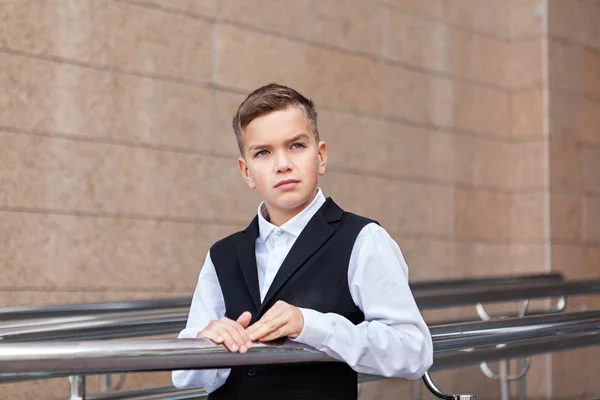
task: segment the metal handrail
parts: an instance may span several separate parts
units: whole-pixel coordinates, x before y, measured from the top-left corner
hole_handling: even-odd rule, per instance
[[[28,306],[10,307],[0,308],[0,321],[4,321],[24,319],[51,318],[63,317],[86,316],[93,314],[97,314],[121,312],[129,312],[155,310],[176,308],[183,307],[189,307],[191,303],[191,297],[181,297],[177,298],[153,299],[143,300],[72,304],[65,304],[61,305],[32,307]]]
[[[28,321],[24,324],[12,323],[6,327],[0,324],[0,342],[21,342],[59,340],[80,340],[128,338],[134,337],[151,336],[176,333],[185,327],[188,316],[187,310],[177,309],[167,309],[156,311],[136,313],[103,314],[86,317],[76,317],[71,319],[61,318],[57,320],[51,319],[39,321]]]
[[[0,308],[0,321],[7,321],[29,319],[52,318],[73,318],[79,316],[88,317],[92,315],[118,313],[126,312],[130,313],[178,308],[189,308],[191,301],[191,297],[179,297],[177,298],[153,299],[130,301],[124,301],[57,305],[33,307],[29,306],[21,307],[8,307]],[[471,290],[474,285],[494,286],[503,285],[512,285],[553,282],[563,281],[563,275],[556,273],[549,274],[532,274],[513,276],[500,276],[480,278],[464,278],[448,280],[422,281],[410,282],[412,292],[419,292],[423,291],[429,294],[433,291],[442,291],[456,289]]]
[[[472,305],[478,303],[493,303],[524,299],[536,299],[580,295],[600,294],[600,279],[597,280],[535,283],[516,284],[508,287],[493,285],[472,287],[468,290],[458,289],[422,291],[414,294],[417,303],[420,309],[428,309],[443,308],[467,305]]]
[[[474,278],[461,278],[442,280],[434,280],[414,281],[410,283],[411,290],[423,290],[436,289],[441,290],[450,289],[458,287],[473,287],[473,285],[507,285],[523,283],[540,282],[557,282],[564,281],[564,276],[560,273],[546,273],[544,274],[530,274],[503,276],[493,276]]]
[[[194,369],[266,364],[309,362],[336,362],[331,357],[291,342],[281,346],[257,344],[247,354],[230,353],[222,347],[200,339],[180,339],[174,340],[116,341],[54,342],[0,344],[0,373],[64,373],[77,374],[184,369],[190,368]],[[527,317],[517,320],[513,319],[462,324],[454,330],[459,335],[448,335],[449,326],[431,327],[435,356],[434,366],[443,358],[448,366],[448,357],[455,358],[454,352],[460,352],[460,362],[479,362],[479,352],[473,349],[484,347],[485,351],[502,355],[504,350],[511,348],[510,344],[536,343],[543,339],[551,340],[572,337],[600,337],[600,311],[588,311],[578,313],[540,317]],[[500,348],[493,347],[500,344],[504,346]]]
[[[113,313],[57,319],[20,320],[0,323],[0,341],[5,342],[9,341],[56,340],[81,340],[136,337],[176,333],[186,326],[188,307],[138,311]],[[554,282],[521,284],[505,287],[496,285],[446,290],[424,290],[415,292],[415,298],[419,307],[423,309],[438,308],[484,302],[508,301],[523,298],[539,298],[572,295],[583,295],[600,293],[600,279],[590,281],[568,282],[558,283]]]
[[[166,340],[120,342],[110,341],[24,343],[0,345],[0,372],[21,373],[67,373],[79,376],[96,373],[169,370],[178,369],[221,368],[245,365],[314,362],[338,362],[329,356],[311,349],[307,349],[296,343],[279,346],[256,344],[247,354],[231,353],[221,347],[199,339],[181,339],[177,340]],[[600,344],[600,310],[579,313],[468,323],[452,327],[448,326],[432,327],[431,331],[434,345],[434,363],[431,371],[444,368],[468,365],[486,360],[500,359],[596,345]],[[474,398],[469,395],[449,395],[436,388],[427,373],[424,380],[428,388],[441,398],[450,399]],[[81,376],[79,383],[85,381]]]

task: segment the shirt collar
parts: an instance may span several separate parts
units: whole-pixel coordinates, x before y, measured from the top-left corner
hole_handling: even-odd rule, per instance
[[[325,197],[320,188],[317,188],[317,193],[315,197],[307,207],[291,219],[278,228],[296,237],[298,237],[310,220],[326,201]],[[258,208],[259,237],[264,244],[269,236],[277,227],[269,222],[266,218],[268,218],[268,212],[266,206],[263,200]]]

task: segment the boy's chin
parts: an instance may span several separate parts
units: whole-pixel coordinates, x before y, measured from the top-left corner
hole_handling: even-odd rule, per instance
[[[293,210],[297,208],[302,207],[311,197],[297,192],[285,192],[273,198],[271,202],[266,202],[272,207],[282,210]]]

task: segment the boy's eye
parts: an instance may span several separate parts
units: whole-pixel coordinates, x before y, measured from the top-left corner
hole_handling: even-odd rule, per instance
[[[292,148],[302,148],[307,147],[304,144],[300,143],[296,143],[292,145]]]
[[[256,153],[255,153],[254,157],[260,157],[266,155],[268,153],[267,150],[262,150],[260,151]]]

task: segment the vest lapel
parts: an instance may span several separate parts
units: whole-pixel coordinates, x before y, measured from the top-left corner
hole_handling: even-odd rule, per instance
[[[335,231],[336,225],[332,227],[332,223],[340,221],[342,217],[343,210],[329,198],[311,219],[301,233],[285,258],[270,287],[259,310],[259,316],[263,311],[263,309],[291,276],[304,264],[306,260],[322,247]]]
[[[241,240],[237,241],[235,245],[238,261],[245,281],[257,310],[260,306],[260,297],[255,250],[256,240],[258,233],[258,219],[256,216],[249,226],[245,229]]]

